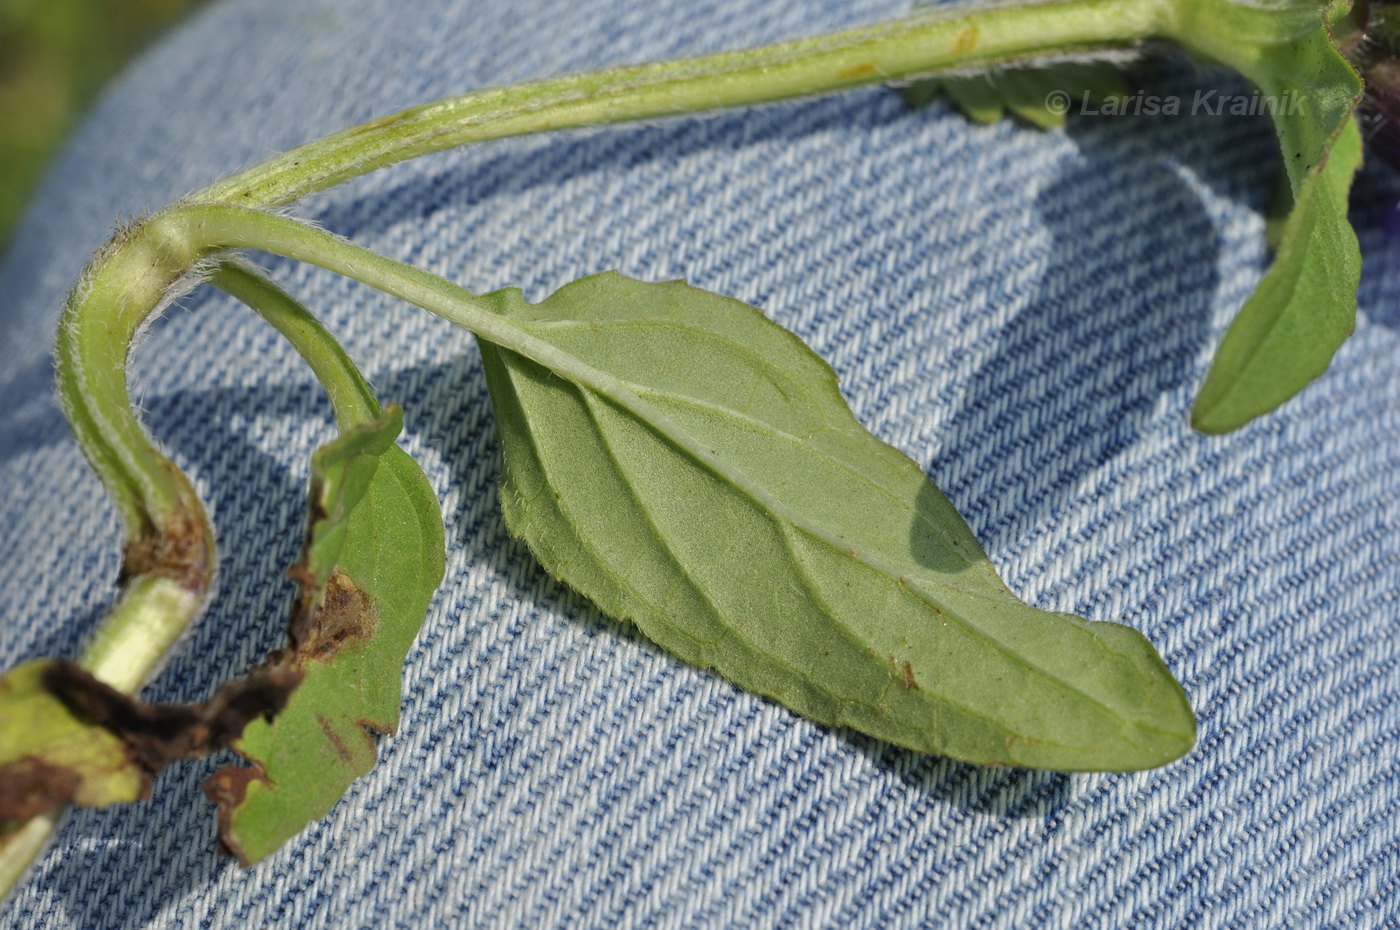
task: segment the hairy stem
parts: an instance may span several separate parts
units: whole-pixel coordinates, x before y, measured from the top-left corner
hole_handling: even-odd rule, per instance
[[[947,70],[989,68],[1033,59],[1126,48],[1167,32],[1171,26],[1171,5],[1163,0],[1024,0],[1017,2],[935,8],[906,19],[742,51],[609,70],[480,91],[409,109],[306,144],[208,187],[190,199],[263,207],[281,205],[387,165],[472,142],[564,129],[677,115],[827,93],[857,86],[912,78]]]
[[[256,249],[322,267],[358,281],[448,319],[486,339],[554,368],[558,366],[558,349],[529,336],[495,314],[474,295],[438,275],[386,257],[298,221],[272,213],[224,204],[192,205],[175,206],[153,220],[161,225],[163,235],[177,236],[203,250]]]
[[[211,283],[253,309],[284,336],[311,368],[328,395],[340,430],[344,431],[356,425],[372,422],[382,415],[382,410],[368,383],[333,337],[301,304],[254,268],[235,261],[225,261],[208,276]]]
[[[59,395],[79,443],[112,495],[128,529],[121,595],[80,657],[78,662],[100,679],[129,694],[138,689],[202,607],[212,581],[215,559],[212,533],[202,505],[186,476],[152,445],[131,410],[126,379],[126,354],[140,327],[183,280],[200,255],[186,243],[153,235],[144,226],[122,232],[94,261],[70,295],[61,319],[56,350]]]

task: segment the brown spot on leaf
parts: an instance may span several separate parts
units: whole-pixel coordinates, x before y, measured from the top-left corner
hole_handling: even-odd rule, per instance
[[[316,718],[324,736],[331,745],[339,759],[347,765],[352,765],[355,760],[354,755],[337,732],[329,719],[324,714],[317,714]]]
[[[955,43],[954,51],[959,54],[968,52],[972,50],[977,46],[979,39],[979,30],[974,26],[970,26],[960,33]]]
[[[919,690],[913,671],[911,663],[907,660],[898,660],[892,653],[888,658],[895,672],[899,677],[906,689],[911,690]]]
[[[298,666],[310,659],[326,660],[338,653],[349,641],[370,638],[378,624],[378,615],[369,596],[358,588],[348,576],[337,570],[330,575],[320,607],[313,611],[309,610],[313,590],[305,586],[288,630],[292,657],[276,656],[284,661],[289,658]]]
[[[77,773],[65,767],[52,765],[35,756],[26,756],[0,767],[0,820],[25,820],[59,808],[73,800],[81,785],[82,779]]]

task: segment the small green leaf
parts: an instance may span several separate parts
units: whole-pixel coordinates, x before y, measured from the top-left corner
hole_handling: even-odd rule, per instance
[[[49,659],[21,664],[0,677],[0,821],[19,821],[60,809],[67,803],[99,807],[144,798],[150,783],[150,773],[141,766],[122,738],[95,722],[78,718],[46,685],[46,676],[58,665]]]
[[[1086,101],[1097,103],[1109,97],[1125,97],[1129,92],[1119,65],[1108,62],[1087,62],[1069,61],[1030,67],[1005,69],[978,74],[956,75],[918,80],[902,90],[906,102],[916,106],[924,104],[941,92],[966,116],[980,123],[991,123],[1003,118],[1008,111],[1037,127],[1048,129],[1063,125],[1068,112]]]
[[[1354,330],[1360,263],[1358,242],[1347,218],[1348,190],[1361,158],[1361,138],[1354,122],[1348,122],[1320,169],[1309,175],[1282,227],[1273,264],[1226,332],[1193,408],[1192,424],[1203,432],[1224,434],[1277,407],[1326,370],[1339,346]]]
[[[537,306],[512,289],[486,297],[514,327],[559,351],[557,371],[483,341],[482,350],[505,458],[501,496],[509,530],[525,539],[547,570],[676,654],[823,723],[848,726],[906,746],[974,762],[1075,770],[1128,770],[1160,765],[1178,757],[1194,744],[1194,722],[1186,698],[1148,641],[1131,628],[1036,610],[1017,600],[997,577],[965,522],[911,460],[863,430],[845,405],[831,370],[796,338],[747,305],[677,283],[651,285],[608,273],[570,284]]]
[[[1361,140],[1352,113],[1363,89],[1359,76],[1334,45],[1326,22],[1337,14],[1337,5],[1321,11],[1319,4],[1287,4],[1275,10],[1213,0],[1179,0],[1189,29],[1178,36],[1185,45],[1233,66],[1254,81],[1264,99],[1274,101],[1269,108],[1282,153],[1292,206],[1281,225],[1273,221],[1269,236],[1277,251],[1271,266],[1224,336],[1192,411],[1193,426],[1207,433],[1226,433],[1279,406],[1325,371],[1336,351],[1354,329],[1360,269],[1359,245],[1347,217],[1349,188],[1362,157]]]
[[[434,493],[417,464],[393,443],[402,426],[402,411],[391,405],[381,419],[353,427],[317,452],[313,460],[312,521],[301,563],[291,572],[303,589],[290,631],[291,649],[272,663],[299,667],[305,675],[284,710],[272,721],[251,722],[233,747],[257,768],[224,767],[206,781],[205,791],[219,806],[220,831],[225,846],[246,865],[263,859],[310,822],[325,815],[355,779],[371,770],[377,754],[370,730],[392,733],[397,726],[404,660],[445,569],[443,524]]]

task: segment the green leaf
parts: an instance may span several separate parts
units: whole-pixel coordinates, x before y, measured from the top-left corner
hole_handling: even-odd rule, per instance
[[[402,427],[402,411],[391,405],[381,419],[352,427],[317,452],[313,460],[312,521],[302,559],[291,573],[303,586],[290,634],[291,649],[272,664],[297,666],[305,674],[284,710],[273,720],[251,722],[233,747],[257,767],[225,766],[206,781],[205,792],[218,804],[222,842],[245,866],[263,859],[308,824],[326,814],[356,778],[370,771],[377,757],[371,730],[392,733],[397,726],[404,660],[445,569],[443,525],[435,495],[416,463],[393,443]]]
[[[52,693],[45,680],[59,664],[49,659],[21,664],[0,677],[0,825],[58,810],[69,803],[95,807],[137,800],[146,795],[151,778],[121,738],[94,721],[80,718]]]
[[[487,296],[497,313],[568,360],[555,371],[486,341],[482,351],[505,459],[501,497],[509,530],[524,538],[547,570],[671,651],[823,723],[848,726],[906,746],[974,762],[1073,770],[1130,770],[1164,764],[1190,749],[1195,726],[1186,698],[1150,644],[1132,628],[1036,610],[1016,599],[999,580],[965,522],[911,460],[863,430],[843,403],[832,371],[796,338],[745,304],[676,283],[648,284],[607,273],[570,284],[537,306],[512,289]]]
[[[1064,125],[1067,112],[1086,101],[1099,103],[1107,97],[1125,97],[1129,92],[1119,65],[1104,61],[1069,61],[1030,67],[1005,69],[978,74],[956,75],[917,80],[902,90],[905,100],[913,106],[923,105],[938,94],[945,94],[954,105],[969,118],[982,123],[990,123],[1002,119],[1008,111],[1032,125],[1047,129]]]
[[[1308,176],[1281,230],[1274,262],[1223,338],[1193,408],[1192,424],[1202,432],[1224,434],[1277,407],[1326,370],[1339,346],[1354,330],[1360,259],[1358,242],[1347,218],[1348,190],[1361,158],[1361,138],[1354,122],[1348,122],[1322,166]]]
[[[1334,46],[1327,24],[1338,8],[1294,3],[1274,10],[1205,0],[1181,0],[1183,27],[1177,38],[1190,48],[1233,66],[1254,81],[1264,98],[1276,101],[1270,112],[1280,144],[1292,203],[1286,219],[1270,233],[1277,246],[1273,264],[1226,332],[1191,414],[1194,427],[1209,433],[1225,433],[1282,404],[1325,371],[1336,351],[1354,329],[1360,258],[1358,242],[1347,218],[1348,192],[1362,155],[1360,134],[1351,115],[1363,88],[1358,74]]]

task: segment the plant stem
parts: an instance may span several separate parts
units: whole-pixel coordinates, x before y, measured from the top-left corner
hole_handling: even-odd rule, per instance
[[[129,346],[143,323],[153,314],[190,269],[199,255],[184,243],[152,236],[143,226],[123,232],[99,254],[70,295],[60,323],[56,352],[59,394],[80,446],[110,491],[127,527],[123,593],[80,657],[78,662],[105,682],[129,693],[136,691],[201,608],[212,580],[215,559],[212,533],[199,498],[185,476],[151,444],[131,410],[124,367]]]
[[[208,277],[211,283],[253,309],[284,336],[308,364],[330,399],[338,427],[342,432],[356,425],[370,422],[382,416],[382,410],[368,383],[328,331],[296,300],[256,270],[237,262],[227,261],[220,264]]]
[[[55,811],[39,815],[21,824],[13,825],[0,834],[0,895],[6,893],[21,879],[32,862],[44,848],[62,816],[64,811]]]
[[[907,79],[950,69],[990,68],[1033,59],[1129,48],[1168,30],[1173,6],[1163,0],[1023,0],[1019,2],[936,8],[906,19],[743,51],[616,69],[480,91],[417,107],[311,142],[208,187],[190,199],[263,207],[281,205],[390,164],[473,142],[547,131],[655,118],[827,93],[856,86]]]
[[[529,336],[500,317],[475,296],[442,277],[389,258],[292,219],[259,210],[221,204],[192,204],[173,207],[150,221],[161,226],[163,235],[179,238],[203,250],[256,249],[316,265],[358,281],[448,319],[483,338],[552,367],[560,367],[557,348]]]
[[[549,343],[532,336],[494,312],[483,300],[442,277],[384,256],[287,217],[236,206],[215,204],[176,206],[151,221],[162,226],[164,235],[180,238],[208,250],[253,248],[312,264],[353,279],[408,302],[467,329],[480,338],[524,356],[552,370],[612,394],[628,393],[614,376],[587,365]]]

